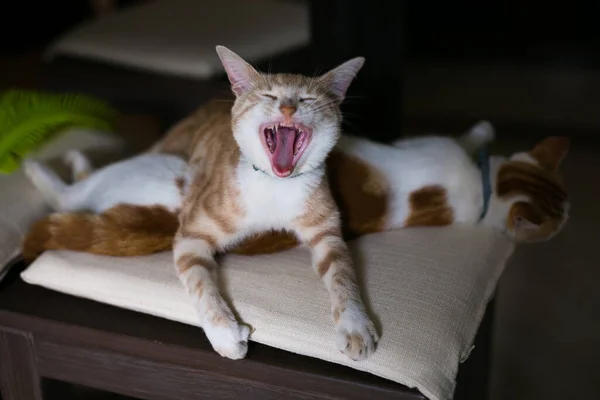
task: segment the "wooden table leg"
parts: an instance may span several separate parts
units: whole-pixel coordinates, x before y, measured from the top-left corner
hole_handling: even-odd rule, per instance
[[[41,380],[38,374],[35,358],[32,339],[30,335],[26,333],[15,331],[8,331],[0,330],[0,388],[3,400],[39,400],[43,399],[41,387]]]

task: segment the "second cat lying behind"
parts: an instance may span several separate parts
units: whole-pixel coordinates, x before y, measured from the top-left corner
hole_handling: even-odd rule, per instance
[[[330,185],[342,214],[346,239],[363,234],[410,226],[441,226],[459,223],[487,225],[504,232],[518,242],[546,241],[559,232],[568,218],[569,205],[567,193],[557,170],[568,150],[569,142],[567,138],[551,137],[542,141],[529,151],[518,152],[507,158],[501,156],[483,157],[479,166],[471,157],[494,138],[493,128],[488,122],[480,122],[458,140],[447,137],[432,136],[395,141],[392,146],[375,143],[366,139],[344,136],[327,162]],[[30,260],[48,249],[66,249],[106,255],[121,256],[143,255],[171,249],[173,238],[178,226],[177,213],[193,172],[184,159],[175,155],[163,154],[159,143],[155,153],[147,153],[109,166],[93,173],[82,153],[71,153],[69,160],[76,176],[89,176],[68,186],[58,179],[54,173],[38,162],[28,160],[24,166],[27,175],[57,212],[34,224],[24,242],[23,257]],[[252,254],[279,251],[299,244],[293,235],[282,232],[266,232],[241,243],[233,252]]]

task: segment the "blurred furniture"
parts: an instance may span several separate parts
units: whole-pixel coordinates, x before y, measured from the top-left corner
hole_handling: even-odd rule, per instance
[[[353,0],[294,1],[252,0],[223,0],[216,4],[208,0],[157,0],[142,3],[88,22],[65,34],[48,49],[46,56],[50,66],[50,89],[59,80],[61,86],[93,93],[124,107],[134,102],[139,106],[148,106],[142,112],[160,112],[170,120],[177,120],[206,98],[204,93],[214,95],[214,82],[224,80],[222,68],[214,50],[216,44],[225,45],[264,71],[303,73],[309,75],[331,68],[352,57],[362,55],[367,60],[356,81],[352,84],[343,108],[346,131],[368,135],[374,139],[386,141],[396,138],[400,132],[402,107],[404,2],[368,2]],[[183,114],[174,115],[173,107],[185,107]],[[120,90],[124,84],[128,90]]]
[[[51,90],[71,90],[91,93],[111,102],[125,112],[148,113],[159,116],[167,125],[181,118],[209,98],[229,90],[220,62],[215,51],[215,45],[223,44],[266,71],[270,69],[270,57],[279,56],[275,66],[279,71],[304,72],[311,61],[306,55],[306,46],[309,42],[309,8],[302,2],[263,0],[224,0],[217,3],[209,0],[154,0],[135,3],[124,9],[86,22],[57,39],[45,52],[44,88]]]

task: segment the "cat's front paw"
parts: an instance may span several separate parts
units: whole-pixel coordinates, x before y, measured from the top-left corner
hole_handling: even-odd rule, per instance
[[[241,324],[234,320],[226,318],[213,318],[204,322],[203,328],[214,350],[223,357],[237,360],[245,357],[248,349],[248,340],[250,333],[250,329],[248,326]]]
[[[354,361],[360,361],[369,357],[375,350],[376,344],[379,339],[375,326],[366,313],[363,308],[356,305],[348,305],[338,311],[339,315],[336,326],[336,346],[340,351]],[[334,310],[334,318],[337,316]]]

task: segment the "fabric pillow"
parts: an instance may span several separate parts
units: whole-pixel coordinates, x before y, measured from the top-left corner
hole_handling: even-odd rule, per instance
[[[374,374],[417,389],[432,400],[451,399],[459,363],[467,358],[486,307],[513,247],[512,243],[502,235],[484,227],[453,227],[442,229],[407,229],[366,236],[350,243],[359,276],[368,294],[366,303],[380,328],[382,335],[376,353],[366,361],[352,362],[335,349],[329,298],[323,285],[311,269],[308,251],[300,248],[278,254],[249,257],[230,255],[223,258],[221,271],[225,296],[230,299],[243,320],[255,328],[251,340],[288,351],[337,363]],[[193,325],[199,325],[192,304],[174,272],[171,252],[144,257],[114,258],[63,251],[45,253],[21,275],[26,282],[73,295]]]
[[[257,60],[266,58],[278,53],[309,44],[309,27],[308,6],[304,3],[262,0],[220,0],[217,8],[212,0],[157,0],[142,3],[103,17],[89,21],[69,32],[52,45],[46,56],[69,55],[110,62],[156,72],[198,78],[208,78],[223,71],[214,46],[220,44],[229,47],[245,59]]]

